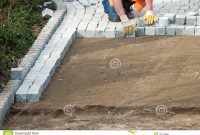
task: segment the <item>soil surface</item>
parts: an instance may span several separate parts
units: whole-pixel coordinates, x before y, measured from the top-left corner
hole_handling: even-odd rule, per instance
[[[72,45],[69,52],[65,57],[44,94],[41,98],[41,102],[29,104],[16,104],[12,107],[4,124],[1,128],[6,129],[200,129],[200,37],[183,37],[139,37],[135,39],[123,39],[125,38],[111,39],[97,38],[77,39]]]

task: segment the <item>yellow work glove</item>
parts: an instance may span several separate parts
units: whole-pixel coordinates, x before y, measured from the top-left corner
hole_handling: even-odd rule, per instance
[[[152,12],[154,11],[149,10],[145,13],[144,18],[145,22],[146,21],[148,25],[152,25],[156,23],[157,19],[154,13]]]
[[[128,19],[127,15],[122,15],[124,16],[120,16],[121,22],[124,29],[124,36],[127,36],[132,35],[135,30],[136,26],[136,23],[134,19],[130,20]]]

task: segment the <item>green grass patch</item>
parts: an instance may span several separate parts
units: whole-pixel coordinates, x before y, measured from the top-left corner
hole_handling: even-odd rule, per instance
[[[9,72],[11,67],[16,66],[16,61],[24,56],[36,38],[39,32],[38,30],[37,31],[34,29],[39,29],[40,30],[46,22],[46,21],[41,15],[41,9],[37,6],[42,4],[44,0],[2,0],[0,4],[0,85],[1,83],[1,79],[6,77],[7,79],[9,76]]]

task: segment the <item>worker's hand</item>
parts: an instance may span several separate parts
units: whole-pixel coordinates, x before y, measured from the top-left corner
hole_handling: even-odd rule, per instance
[[[121,21],[124,28],[124,36],[127,36],[132,35],[135,30],[136,26],[136,21],[134,19],[130,20],[128,18],[125,14],[124,16],[120,16]]]
[[[154,13],[152,12],[154,11],[149,10],[145,13],[144,18],[148,25],[152,25],[156,23],[157,19]]]

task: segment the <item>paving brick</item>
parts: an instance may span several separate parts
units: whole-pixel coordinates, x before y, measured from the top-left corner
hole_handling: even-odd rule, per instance
[[[169,19],[168,17],[160,17],[159,20],[159,25],[160,27],[164,27],[169,26],[169,22],[170,24]]]
[[[145,27],[137,27],[136,32],[136,36],[141,36],[145,35]]]
[[[185,35],[185,26],[177,26],[176,29],[176,35]]]
[[[27,83],[22,83],[22,84],[19,88],[16,93],[16,102],[22,103],[26,103],[27,102],[26,95],[28,91],[32,84],[32,82],[25,82]]]
[[[4,111],[3,109],[4,113],[3,111],[4,115],[7,113],[7,112],[10,105],[9,100],[9,95],[6,93],[0,93],[0,98],[1,98],[0,102],[0,106],[3,106]]]
[[[4,105],[0,105],[0,127],[4,121],[5,117],[5,109]]]
[[[166,35],[166,28],[164,27],[156,27],[156,35]]]
[[[175,24],[178,25],[184,25],[186,20],[186,16],[184,15],[176,15],[176,17]]]
[[[40,80],[40,83],[35,84],[31,87],[26,95],[27,101],[29,103],[35,102],[39,102],[40,97],[44,89],[44,86],[45,80]]]
[[[4,89],[4,91],[10,91],[14,94],[15,94],[17,89],[18,89],[21,84],[22,81],[20,80],[9,80],[9,81],[6,85]]]
[[[156,28],[152,26],[148,27],[145,27],[145,35],[153,35],[151,36],[156,35]]]
[[[4,105],[6,113],[7,113],[10,107],[14,102],[14,96],[13,92],[9,91],[4,92],[6,91],[2,92],[4,93],[0,93],[0,98],[4,98],[3,99],[1,102],[0,100],[1,104],[3,100],[3,104],[0,105]]]
[[[197,16],[197,25],[200,26],[200,16]]]
[[[7,109],[8,104],[7,99],[3,96],[5,95],[0,94],[0,125],[4,122],[5,118],[5,116],[7,112],[6,107]]]
[[[28,104],[29,103],[34,102],[38,102],[41,96],[43,91],[44,91],[47,86],[47,84],[48,84],[50,80],[50,76],[48,75],[41,75],[43,76],[38,76],[38,77],[34,83],[30,88],[29,91],[28,91],[26,96]]]
[[[110,38],[114,38],[116,35],[116,31],[117,23],[109,22],[107,27],[106,28],[105,33],[105,37]]]
[[[194,35],[195,33],[195,26],[186,26],[185,29],[185,35]]]
[[[104,37],[105,35],[105,31],[108,24],[108,22],[106,21],[102,21],[100,22],[99,23],[99,24],[97,28],[95,34],[96,32],[96,37]]]
[[[176,15],[172,13],[168,13],[164,15],[166,16],[164,17],[168,17],[169,19],[169,23],[172,23],[170,24],[175,23],[175,19]]]
[[[196,26],[195,29],[195,34],[196,36],[200,36],[200,26]]]
[[[197,23],[197,17],[195,16],[187,16],[186,19],[186,25],[193,26],[195,26]]]
[[[86,30],[84,29],[78,29],[76,32],[76,36],[79,37],[86,37]]]
[[[170,36],[175,35],[176,35],[176,25],[171,25],[167,27],[166,28],[166,35],[172,35]]]
[[[105,31],[105,37],[108,38],[114,38],[115,36],[115,28],[107,28]]]
[[[23,68],[21,67],[17,67],[19,68],[12,68],[11,71],[11,79],[23,80],[28,72],[27,70],[23,70]]]
[[[119,37],[124,37],[124,31],[123,27],[121,23],[117,23],[116,31],[116,35],[114,36]]]

